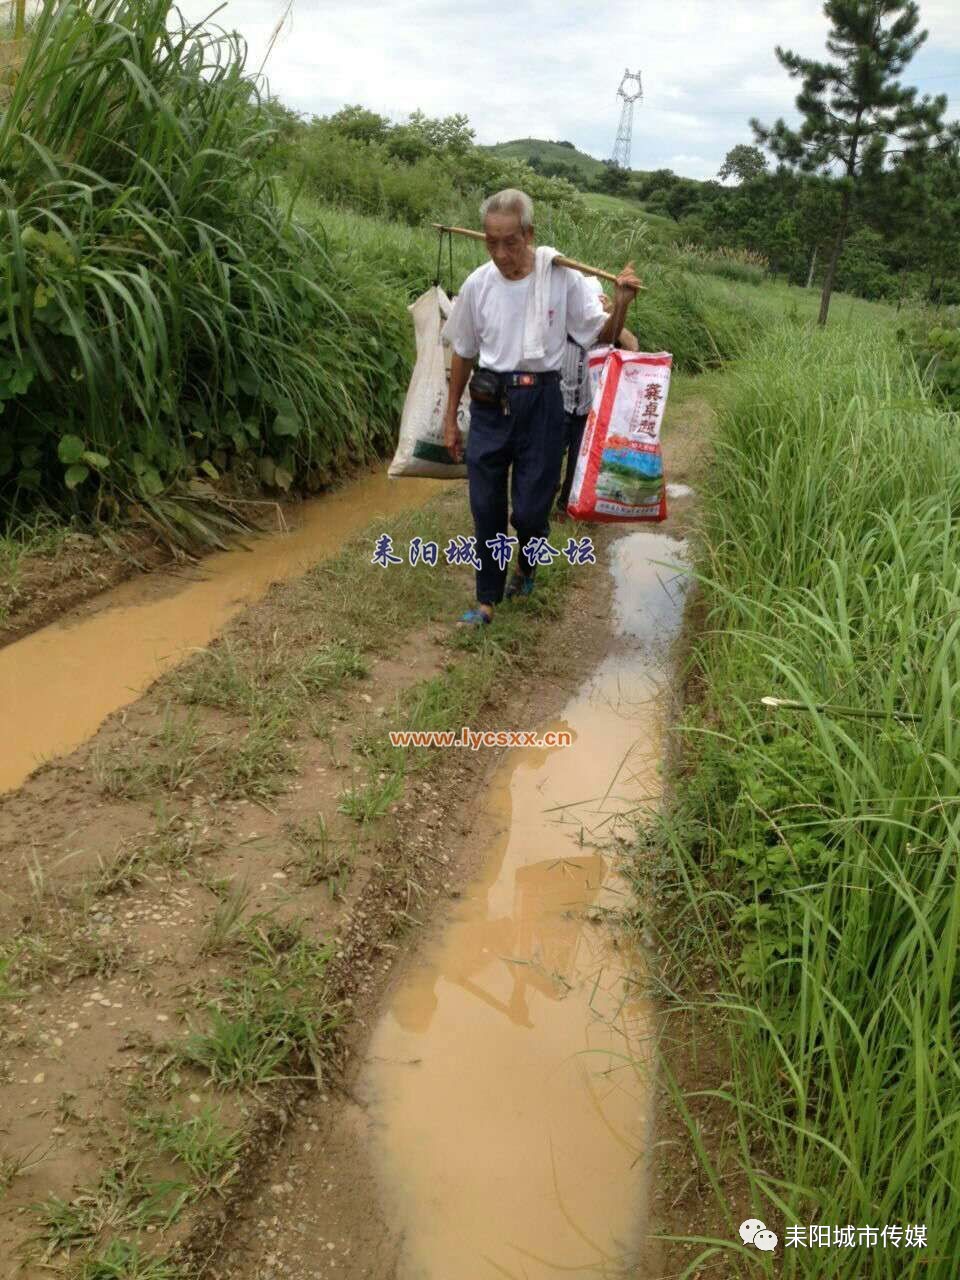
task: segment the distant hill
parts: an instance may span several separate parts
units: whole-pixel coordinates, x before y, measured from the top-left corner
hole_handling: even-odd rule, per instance
[[[586,181],[592,180],[604,167],[601,161],[565,143],[531,138],[527,138],[499,143],[482,149],[495,154],[528,161],[535,156],[543,164],[559,163],[572,166],[579,172]]]
[[[492,153],[528,161],[535,157],[543,164],[559,163],[575,168],[586,182],[593,180],[604,168],[604,162],[579,150],[570,143],[531,138],[526,138],[504,142],[481,148]],[[631,176],[635,178],[643,177],[649,171],[631,170]]]

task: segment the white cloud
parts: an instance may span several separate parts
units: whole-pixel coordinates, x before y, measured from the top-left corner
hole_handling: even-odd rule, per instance
[[[715,174],[730,146],[752,140],[749,117],[771,122],[779,115],[792,116],[797,86],[778,65],[773,48],[779,43],[807,56],[823,56],[826,21],[816,0],[726,0],[678,0],[670,5],[648,0],[618,9],[577,0],[490,0],[482,6],[443,0],[294,0],[292,20],[278,38],[266,68],[271,88],[288,106],[321,115],[353,101],[395,116],[419,107],[431,115],[466,111],[482,143],[532,136],[569,140],[596,157],[610,155],[621,109],[616,91],[624,65],[643,72],[644,100],[634,108],[633,165],[638,168],[672,167],[697,178]],[[924,90],[960,97],[960,9],[955,0],[921,0],[921,18],[931,35],[904,78]],[[249,68],[257,69],[286,0],[228,0],[215,21],[239,30],[250,42]],[[184,11],[194,21],[210,11],[204,0],[185,0]]]

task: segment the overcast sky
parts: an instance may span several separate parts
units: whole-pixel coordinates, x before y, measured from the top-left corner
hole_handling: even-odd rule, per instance
[[[791,118],[798,85],[780,68],[773,51],[777,42],[806,56],[823,57],[827,24],[820,4],[809,0],[636,0],[632,5],[614,6],[571,0],[490,0],[484,5],[436,0],[294,0],[292,14],[271,52],[265,71],[271,91],[291,108],[309,114],[326,114],[347,103],[361,103],[397,119],[418,107],[431,116],[466,112],[482,144],[529,136],[569,141],[599,159],[611,155],[621,108],[616,91],[625,67],[642,72],[644,98],[634,109],[632,166],[641,169],[667,168],[698,179],[715,176],[729,147],[752,140],[749,117],[771,123],[779,114]],[[921,19],[930,36],[902,78],[925,92],[948,94],[951,119],[960,118],[960,14],[959,0],[921,0]],[[213,22],[240,32],[249,44],[248,68],[258,69],[286,0],[228,0]],[[187,0],[182,9],[192,21],[208,15],[216,7],[205,0]]]

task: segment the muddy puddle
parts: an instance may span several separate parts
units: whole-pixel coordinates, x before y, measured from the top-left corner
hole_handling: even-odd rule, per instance
[[[625,974],[643,964],[628,936],[603,924],[604,910],[622,905],[625,891],[612,863],[612,838],[631,835],[630,816],[658,802],[660,743],[668,647],[680,621],[684,580],[661,562],[677,563],[682,545],[656,534],[636,531],[612,546],[617,641],[605,661],[586,680],[551,728],[572,731],[572,746],[552,749],[517,748],[508,754],[493,781],[479,838],[484,841],[484,871],[453,908],[433,939],[422,946],[372,1037],[361,1080],[382,1201],[404,1243],[396,1280],[426,1280],[621,1276],[641,1263],[651,1118],[652,1011]]]
[[[251,538],[248,548],[210,555],[190,574],[156,574],[124,584],[100,598],[96,612],[74,623],[55,623],[0,651],[0,703],[4,729],[0,749],[0,792],[18,786],[40,762],[73,749],[92,736],[108,714],[132,702],[149,684],[193,649],[206,645],[241,607],[260,597],[271,583],[304,572],[310,565],[339,551],[348,538],[376,517],[420,506],[445,487],[445,481],[388,479],[382,473],[363,476],[333,494],[304,504],[301,524],[288,532]]]

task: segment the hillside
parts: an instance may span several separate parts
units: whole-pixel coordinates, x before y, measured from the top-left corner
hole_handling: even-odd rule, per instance
[[[499,143],[483,149],[493,154],[522,160],[528,163],[534,158],[544,164],[561,163],[575,168],[586,181],[593,180],[604,168],[603,162],[563,142],[556,142],[530,138],[526,138]]]
[[[566,141],[557,142],[531,138],[526,138],[499,143],[481,149],[497,155],[519,159],[528,163],[532,160],[544,165],[560,164],[571,167],[587,182],[593,181],[605,168],[604,162],[582,151]],[[638,179],[645,177],[648,171],[630,170],[631,178]]]

